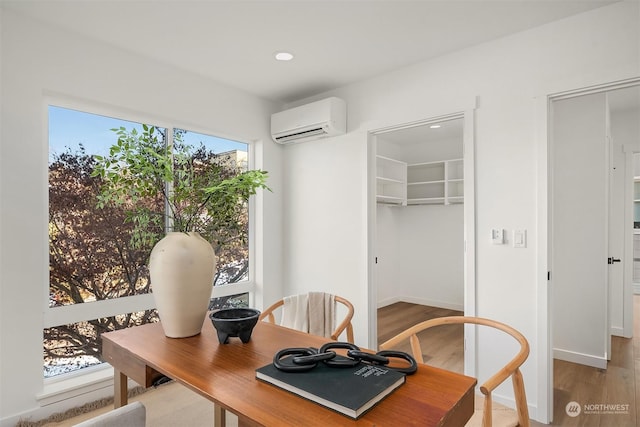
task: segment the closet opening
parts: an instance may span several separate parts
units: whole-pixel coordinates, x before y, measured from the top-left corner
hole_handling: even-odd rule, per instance
[[[370,246],[373,257],[370,273],[371,317],[374,332],[369,340],[376,345],[412,325],[431,318],[453,315],[475,314],[474,214],[472,113],[461,113],[372,132],[370,136],[370,155],[371,209]],[[442,357],[442,367],[469,374],[474,364],[465,362],[474,353],[472,330],[465,330],[460,324],[457,330],[451,330],[434,339],[440,340],[439,345],[431,340],[429,347],[437,346],[447,353],[447,357]],[[437,363],[438,354],[429,354],[430,364]]]

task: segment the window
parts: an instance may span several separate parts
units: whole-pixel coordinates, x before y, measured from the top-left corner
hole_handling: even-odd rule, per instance
[[[50,106],[49,113],[49,264],[50,270],[49,293],[49,308],[109,299],[149,292],[148,272],[145,263],[149,254],[130,245],[131,224],[126,223],[124,210],[115,208],[97,209],[97,195],[100,190],[100,179],[91,176],[95,163],[93,155],[105,155],[116,138],[109,129],[122,126],[141,129],[140,124]]]
[[[193,151],[193,157],[204,164],[219,167],[220,174],[224,176],[236,175],[248,170],[248,157],[247,144],[237,142],[201,134],[181,129],[174,129],[174,145],[178,146],[181,144],[198,148]],[[247,238],[248,234],[248,212],[247,207],[243,206],[244,213],[239,216],[240,220],[236,227],[228,227],[219,237],[220,242],[213,242],[219,265],[214,280],[216,286],[239,282],[248,279],[249,264]]]
[[[102,363],[101,355],[102,351],[101,340],[98,339],[101,333],[126,327],[135,326],[157,321],[155,310],[144,311],[89,320],[44,329],[44,356],[45,360],[44,367],[44,377],[48,378],[96,365]]]
[[[176,128],[154,126],[102,116],[50,105],[49,110],[49,298],[44,330],[44,376],[49,377],[101,363],[100,333],[159,320],[149,294],[152,290],[147,263],[152,244],[136,244],[137,227],[129,221],[124,207],[112,205],[97,208],[102,182],[101,176],[93,174],[97,156],[106,156],[118,139],[117,129],[136,135],[153,127],[153,141],[166,147],[171,139],[176,150],[183,149],[204,169],[211,168],[229,176],[249,170],[248,144]],[[249,283],[249,208],[244,204],[239,222],[221,232],[221,241],[213,245],[219,262],[214,286]],[[249,287],[229,286],[222,296],[212,300],[210,307],[248,306]],[[168,223],[153,221],[144,226],[144,233],[152,243],[167,231]],[[152,194],[137,202],[151,211],[165,212],[161,197]]]

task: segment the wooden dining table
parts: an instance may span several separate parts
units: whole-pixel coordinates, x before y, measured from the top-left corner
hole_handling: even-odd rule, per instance
[[[207,318],[201,333],[190,338],[167,338],[158,322],[102,334],[103,358],[114,367],[114,396],[115,408],[127,404],[128,378],[145,387],[151,387],[155,381],[164,376],[172,379],[213,402],[216,408],[212,425],[225,426],[223,409],[238,416],[239,425],[246,426],[440,426],[464,426],[474,412],[474,398],[475,378],[426,365],[420,365],[416,373],[407,377],[404,384],[356,420],[256,379],[255,370],[272,362],[275,353],[284,348],[293,347],[319,347],[332,340],[264,322],[258,322],[248,343],[244,344],[237,338],[229,338],[228,344],[220,344],[213,326]]]

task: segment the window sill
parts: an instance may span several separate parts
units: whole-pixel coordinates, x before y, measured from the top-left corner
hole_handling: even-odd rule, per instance
[[[86,368],[87,372],[78,373],[65,376],[64,378],[45,379],[43,390],[36,398],[41,407],[65,400],[71,399],[75,397],[109,387],[113,387],[113,369],[107,362],[92,368]]]

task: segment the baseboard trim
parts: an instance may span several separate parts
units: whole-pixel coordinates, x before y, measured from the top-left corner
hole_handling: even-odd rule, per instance
[[[610,329],[610,333],[614,336],[623,337],[625,337],[624,330],[622,327],[611,327]]]
[[[558,349],[553,349],[553,354],[555,359],[561,360],[565,361],[589,366],[601,369],[607,369],[607,361],[606,357],[602,357],[579,353],[566,350]]]

